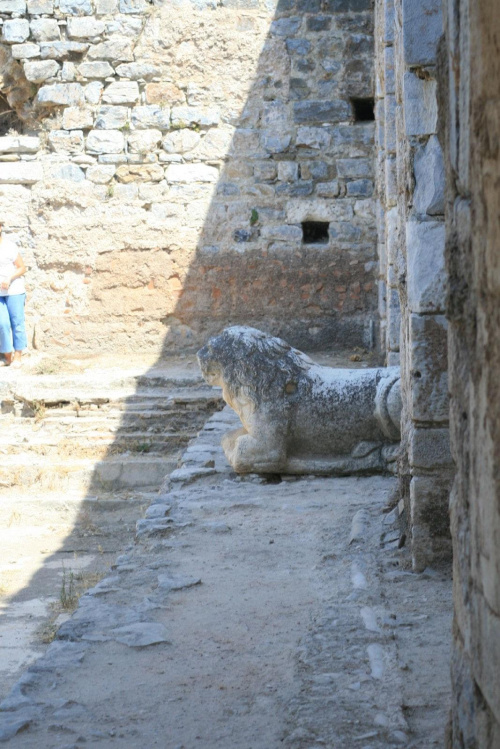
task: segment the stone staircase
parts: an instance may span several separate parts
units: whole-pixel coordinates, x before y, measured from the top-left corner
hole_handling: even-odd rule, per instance
[[[0,697],[16,677],[43,649],[47,640],[39,632],[68,615],[62,599],[74,581],[76,597],[108,571],[117,553],[134,542],[135,524],[155,497],[166,476],[177,468],[183,450],[212,414],[223,407],[220,391],[205,385],[193,358],[146,363],[97,359],[78,362],[41,362],[31,357],[20,371],[0,369],[0,614]],[[44,373],[46,369],[62,371]]]
[[[1,420],[0,441],[0,490],[11,489],[26,491],[102,492],[111,492],[125,489],[144,490],[157,488],[166,475],[175,468],[183,448],[213,412],[222,406],[219,392],[205,385],[197,372],[163,362],[146,373],[97,370],[75,375],[22,375],[14,379],[5,379],[0,385]]]

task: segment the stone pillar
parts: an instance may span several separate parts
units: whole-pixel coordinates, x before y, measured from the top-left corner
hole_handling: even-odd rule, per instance
[[[403,412],[400,475],[405,508],[405,521],[411,546],[414,569],[420,570],[450,553],[448,499],[452,468],[449,446],[447,375],[447,328],[445,316],[444,221],[444,172],[442,152],[438,136],[436,65],[437,44],[442,31],[441,0],[378,0],[376,16],[378,103],[379,192],[384,230],[381,257],[381,283],[385,289],[385,337],[388,363],[392,364],[401,351]]]
[[[500,17],[496,0],[445,0],[446,42],[442,57],[440,110],[445,114],[447,191],[446,198],[448,301],[450,372],[450,418],[453,454],[457,467],[450,504],[454,557],[454,616],[452,670],[453,691],[450,745],[457,749],[496,749],[500,744],[500,395],[499,387],[500,353],[499,261],[500,203]]]

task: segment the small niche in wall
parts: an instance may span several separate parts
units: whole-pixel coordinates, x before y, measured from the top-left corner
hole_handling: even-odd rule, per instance
[[[302,222],[303,244],[328,244],[329,240],[329,222],[309,221]]]
[[[372,121],[375,119],[374,104],[374,98],[351,98],[351,103],[355,122],[361,122]]]

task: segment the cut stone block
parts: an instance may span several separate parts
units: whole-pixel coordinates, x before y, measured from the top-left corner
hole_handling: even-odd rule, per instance
[[[299,127],[297,131],[296,144],[299,147],[304,147],[316,149],[325,149],[329,147],[331,140],[331,136],[325,129],[316,127]]]
[[[11,44],[24,42],[28,39],[30,32],[29,22],[25,19],[17,18],[16,19],[6,20],[3,25],[2,30],[2,41]]]
[[[89,45],[85,43],[70,41],[46,42],[40,43],[40,52],[42,59],[64,59],[75,54],[84,54],[87,50]]]
[[[90,153],[105,154],[111,154],[120,153],[124,150],[125,144],[125,139],[122,132],[115,130],[91,130],[87,137],[86,148]]]
[[[11,136],[4,136],[0,137],[0,153],[36,153],[40,147],[40,140],[38,136],[23,136],[13,135]]]
[[[32,35],[36,41],[55,41],[60,39],[60,29],[56,19],[42,18],[32,20],[30,26]]]
[[[43,170],[41,164],[37,162],[32,162],[20,161],[18,162],[5,163],[0,162],[0,184],[33,184],[39,181],[43,178]]]
[[[48,60],[44,61],[30,62],[25,63],[24,68],[25,75],[28,81],[37,83],[41,83],[55,76],[60,68],[59,64],[54,60]]]
[[[132,132],[127,138],[129,149],[131,153],[141,153],[154,151],[158,147],[162,137],[161,131],[157,129],[150,129],[146,130],[140,130]]]
[[[168,182],[190,183],[195,182],[204,182],[213,183],[218,180],[219,174],[217,168],[203,164],[172,164],[166,169],[165,176]]]
[[[190,151],[194,149],[200,141],[200,134],[190,129],[183,129],[169,133],[162,141],[162,147],[167,153],[174,154],[182,154]]]
[[[129,108],[122,106],[102,106],[99,110],[95,124],[96,129],[118,130],[126,125],[129,115]]]
[[[53,13],[54,7],[54,0],[28,0],[27,5],[27,9],[29,14],[34,15],[48,15]]]
[[[78,73],[85,78],[98,79],[103,79],[115,74],[114,73],[114,69],[108,62],[104,61],[88,62],[83,63],[78,66]]]
[[[139,129],[157,128],[161,130],[168,130],[170,127],[170,111],[169,107],[161,107],[157,105],[146,105],[144,106],[137,106],[133,108],[131,116],[131,122],[134,128]]]
[[[68,107],[64,109],[62,122],[64,130],[85,129],[89,129],[93,127],[94,117],[91,110],[79,107]]]
[[[40,56],[40,46],[30,42],[27,42],[23,44],[16,44],[11,47],[11,54],[14,59],[25,59],[34,58]]]
[[[103,96],[103,101],[112,104],[133,104],[137,102],[140,96],[139,87],[136,81],[117,81],[110,84],[105,90]]]
[[[419,428],[415,428],[412,433],[410,439],[409,459],[411,468],[432,469],[436,469],[453,466],[450,448],[450,434],[448,428],[431,428],[427,429]]]
[[[54,106],[58,105],[69,106],[76,106],[84,104],[84,98],[82,86],[77,83],[65,83],[63,84],[53,84],[44,86],[40,88],[36,97],[36,102],[41,105]]]
[[[93,11],[91,0],[59,0],[59,9],[61,13],[69,15],[82,16],[87,15],[91,15]]]
[[[405,126],[407,135],[423,135],[436,133],[437,127],[437,85],[435,80],[419,78],[415,73],[407,71],[404,75],[403,84]]]
[[[25,0],[0,0],[0,13],[18,13],[23,14],[26,10],[26,4]]]
[[[159,68],[154,65],[146,63],[123,63],[117,66],[116,72],[122,77],[127,78],[132,80],[136,80],[140,79],[147,80],[159,75],[160,71]]]
[[[220,120],[220,113],[218,109],[214,108],[198,108],[186,106],[176,106],[172,108],[172,123],[177,126],[186,127],[192,125],[197,125],[205,127],[213,126],[218,124]]]
[[[90,46],[88,53],[89,60],[104,60],[126,62],[134,60],[131,40],[127,38],[114,37],[106,41]]]
[[[431,136],[426,145],[421,147],[416,150],[414,159],[415,189],[413,197],[413,206],[416,212],[420,214],[439,215],[444,213],[444,199],[445,177],[443,155],[437,136]]]
[[[410,314],[409,344],[410,354],[410,371],[412,396],[411,400],[412,418],[417,421],[432,422],[447,422],[449,417],[448,381],[447,374],[447,321],[443,315],[422,315]]]
[[[311,123],[318,122],[323,123],[344,121],[351,119],[351,109],[349,103],[341,99],[332,101],[316,101],[294,102],[294,121],[297,123]]]
[[[442,7],[442,0],[420,0],[416,2],[412,0],[402,0],[402,15],[403,49],[404,60],[407,66],[432,65],[436,64],[437,44],[443,32]]]
[[[420,313],[427,312],[443,312],[445,303],[445,285],[446,277],[444,257],[445,235],[445,228],[444,223],[434,221],[428,222],[409,221],[406,225],[407,273],[408,304],[411,311]]]
[[[73,130],[69,131],[63,130],[54,130],[49,133],[48,140],[53,150],[58,153],[72,153],[82,151],[84,146],[83,131]]]
[[[113,165],[97,164],[99,165],[92,166],[87,169],[86,178],[90,181],[96,184],[106,184],[110,182],[116,171],[116,167]]]
[[[104,33],[106,27],[104,22],[93,18],[79,17],[76,17],[68,19],[67,32],[69,38],[82,39],[92,39],[101,35]]]

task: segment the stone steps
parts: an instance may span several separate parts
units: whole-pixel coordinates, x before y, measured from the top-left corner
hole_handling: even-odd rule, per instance
[[[94,367],[85,372],[39,375],[22,374],[14,379],[9,376],[0,383],[0,463],[0,490],[19,488],[42,492],[75,491],[81,498],[94,489],[101,492],[158,488],[166,475],[176,468],[181,451],[214,411],[222,406],[220,391],[206,386],[193,361],[181,362],[164,362],[145,373],[136,368],[128,370]]]
[[[94,457],[77,459],[63,456],[58,460],[30,454],[2,456],[2,464],[0,468],[0,488],[31,487],[44,491],[76,490],[85,491],[95,489],[104,491],[150,487],[158,488],[166,475],[177,466],[180,450],[173,454],[148,456],[114,455],[102,460],[96,461]]]

